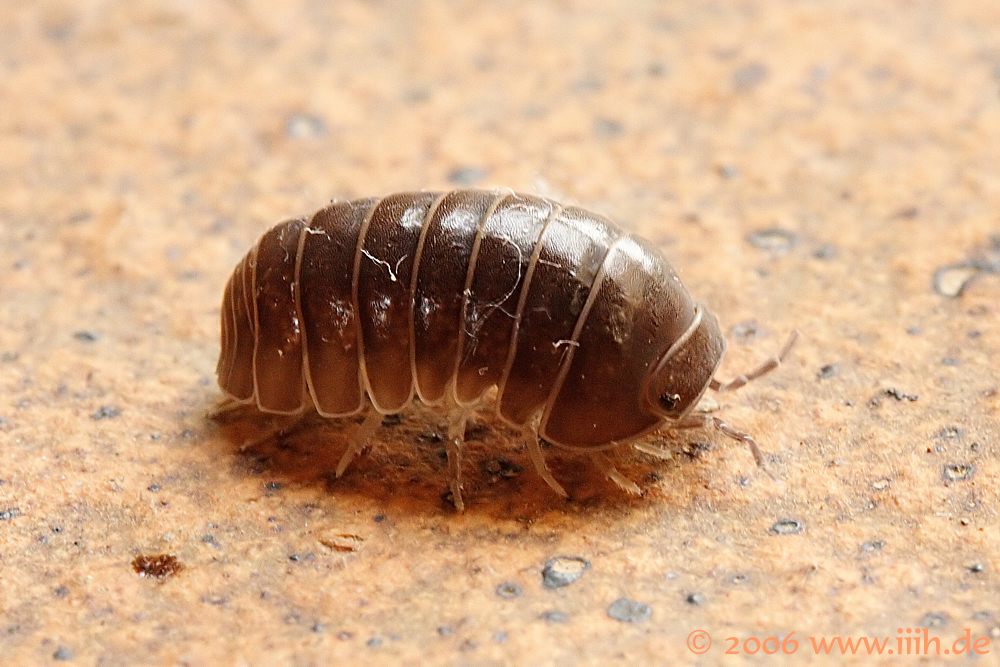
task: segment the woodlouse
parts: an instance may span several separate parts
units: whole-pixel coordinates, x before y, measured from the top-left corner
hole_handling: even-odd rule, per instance
[[[715,316],[693,300],[662,253],[641,238],[626,233],[602,216],[532,195],[465,189],[448,192],[412,192],[331,204],[308,218],[288,219],[266,232],[236,267],[226,286],[222,306],[222,347],[217,369],[219,384],[229,398],[219,411],[250,404],[267,413],[303,415],[314,409],[325,418],[367,413],[336,468],[339,476],[372,435],[384,415],[402,412],[414,399],[452,409],[447,449],[454,501],[461,508],[460,464],[466,418],[495,386],[498,417],[523,432],[536,470],[559,495],[567,495],[545,466],[539,436],[557,446],[587,452],[618,485],[635,494],[640,489],[618,472],[602,450],[629,442],[645,453],[663,456],[663,451],[636,439],[656,429],[707,426],[749,444],[759,464],[760,452],[751,437],[694,408],[707,389],[732,390],[776,367],[795,341],[795,333],[778,356],[726,384],[713,379],[726,347]]]

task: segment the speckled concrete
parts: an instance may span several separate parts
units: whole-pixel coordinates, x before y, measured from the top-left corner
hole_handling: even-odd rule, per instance
[[[696,660],[684,642],[698,628],[715,638],[702,663],[722,662],[729,638],[797,637],[804,662],[808,635],[895,635],[898,628],[923,626],[946,640],[970,630],[1000,652],[1000,170],[1000,5],[989,2],[858,2],[580,3],[71,2],[5,3],[0,9],[0,634],[0,663],[21,665],[63,660],[101,665],[367,662],[637,664]],[[447,505],[440,415],[421,411],[383,429],[378,446],[338,481],[330,475],[345,442],[345,425],[320,423],[241,454],[238,445],[266,425],[247,419],[218,425],[203,416],[216,401],[217,310],[224,281],[241,253],[270,223],[341,197],[467,185],[501,186],[544,194],[601,211],[661,245],[693,292],[713,307],[730,336],[727,376],[774,352],[793,327],[804,333],[793,360],[770,377],[721,400],[721,414],[761,440],[776,480],[756,469],[748,451],[709,432],[654,436],[677,453],[668,463],[622,453],[619,467],[646,490],[642,498],[627,498],[583,461],[554,454],[552,467],[576,500],[561,502],[536,478],[514,434],[484,418],[471,428],[464,516]],[[562,588],[546,586],[545,564],[558,555],[584,559],[590,567]],[[161,579],[135,572],[157,554],[173,555],[178,569]]]

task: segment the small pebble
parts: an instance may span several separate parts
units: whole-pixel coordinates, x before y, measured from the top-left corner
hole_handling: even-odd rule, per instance
[[[303,113],[295,113],[287,120],[285,129],[288,136],[295,139],[301,139],[314,138],[322,136],[326,133],[326,125],[323,119],[316,115]]]
[[[157,579],[161,581],[175,575],[183,569],[182,563],[174,556],[170,554],[155,554],[153,555],[140,555],[135,557],[131,563],[133,569],[140,577]]]
[[[885,395],[889,396],[898,401],[906,401],[913,402],[918,400],[918,395],[914,394],[910,394],[896,388],[890,388],[885,390]]]
[[[715,168],[720,176],[728,180],[734,178],[739,175],[739,171],[737,167],[729,164],[720,164]]]
[[[952,463],[944,465],[942,476],[945,482],[953,482],[969,480],[975,475],[976,468],[973,464],[963,463]]]
[[[968,566],[967,568],[969,572],[978,574],[985,571],[985,565],[979,561]]]
[[[593,126],[594,132],[598,137],[611,138],[621,136],[624,132],[624,127],[618,120],[603,118],[599,118],[594,121]]]
[[[837,364],[828,364],[823,366],[822,366],[817,375],[817,379],[823,380],[831,378],[835,376],[839,370]]]
[[[699,606],[705,603],[705,599],[704,595],[700,593],[694,592],[687,595],[685,601],[689,604]]]
[[[95,342],[98,338],[97,334],[90,331],[84,330],[80,330],[73,333],[73,338],[79,341],[84,342]]]
[[[0,521],[8,521],[21,515],[21,513],[18,507],[11,507],[0,510]]]
[[[777,535],[791,535],[801,533],[804,528],[803,524],[797,520],[789,518],[785,518],[775,522],[770,529],[770,533]]]
[[[486,169],[480,167],[470,166],[457,167],[448,172],[447,179],[451,184],[460,186],[476,184],[480,182],[486,177],[488,173]]]
[[[119,407],[111,405],[105,405],[98,408],[91,416],[92,419],[97,420],[109,419],[118,417],[121,413],[121,409]]]
[[[567,586],[579,580],[590,567],[590,562],[579,556],[558,556],[547,561],[542,570],[543,584],[546,588],[554,589]]]
[[[871,540],[865,542],[860,545],[860,550],[864,553],[872,553],[880,551],[884,548],[885,544],[883,540]]]
[[[882,491],[886,489],[890,486],[891,482],[888,478],[882,478],[872,483],[872,489],[878,491]]]
[[[776,228],[771,228],[754,232],[748,235],[747,239],[750,244],[757,248],[768,251],[776,255],[783,255],[790,251],[794,246],[796,242],[796,236],[791,232],[787,230]]]
[[[979,268],[971,264],[962,263],[939,268],[933,275],[933,287],[938,294],[950,298],[955,298],[960,296],[969,284],[979,274]]]
[[[631,623],[644,621],[650,619],[652,610],[648,605],[637,601],[625,598],[619,598],[609,606],[607,612],[608,616],[615,620]]]
[[[814,258],[822,260],[827,260],[836,257],[837,253],[836,247],[828,244],[825,244],[816,249],[813,253]]]
[[[52,655],[53,659],[60,661],[68,661],[73,659],[73,652],[67,647],[63,646],[59,646],[56,650]]]
[[[920,627],[933,628],[938,628],[947,625],[949,619],[946,613],[940,612],[931,612],[924,615],[919,622]]]
[[[756,322],[751,320],[751,321],[742,322],[735,325],[731,328],[730,333],[732,337],[742,340],[748,340],[756,337],[759,330]]]
[[[565,623],[568,619],[567,615],[561,611],[551,610],[542,613],[539,618],[550,623]]]
[[[751,62],[736,69],[731,76],[731,83],[734,89],[741,92],[750,91],[766,80],[769,74],[769,70],[766,65],[759,62]]]
[[[523,592],[520,586],[513,582],[503,582],[496,587],[496,594],[502,598],[507,599],[512,599],[520,597]]]

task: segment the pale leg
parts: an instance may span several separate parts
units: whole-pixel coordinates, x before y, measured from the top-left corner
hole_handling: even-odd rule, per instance
[[[227,397],[215,407],[206,413],[206,417],[210,419],[216,419],[225,414],[236,410],[245,405],[248,405],[248,403],[240,401]]]
[[[623,490],[632,495],[641,495],[642,491],[637,485],[619,472],[609,457],[601,452],[591,453],[591,459],[598,467],[602,469],[606,476]]]
[[[762,376],[770,372],[779,366],[789,353],[799,336],[799,331],[793,331],[783,347],[777,355],[768,359],[756,368],[744,374],[738,376],[732,380],[724,383],[714,378],[710,381],[710,388],[718,392],[722,392],[733,391]]]
[[[672,460],[673,456],[672,452],[668,449],[641,442],[635,442],[632,446],[635,450],[662,460]]]
[[[692,415],[669,425],[669,429],[707,428],[711,427],[729,437],[748,445],[758,466],[770,474],[766,467],[763,455],[756,441],[747,433],[737,430],[721,419],[707,415]]]
[[[350,436],[348,446],[338,463],[335,474],[337,478],[341,477],[353,459],[358,455],[381,424],[383,416],[370,405],[363,421]]]
[[[545,461],[537,433],[534,429],[526,428],[523,433],[527,443],[527,447],[529,455],[538,475],[544,480],[553,491],[562,497],[567,498],[569,497],[565,490],[553,476]]]
[[[291,416],[291,421],[287,421],[283,424],[270,427],[255,437],[244,440],[239,449],[240,452],[250,449],[276,438],[279,438],[287,435],[303,424],[303,423],[310,413],[304,411],[303,413]]]
[[[449,484],[455,507],[460,513],[465,510],[462,496],[461,469],[465,430],[469,412],[464,410],[456,410],[449,423],[446,445],[447,460],[449,472]]]

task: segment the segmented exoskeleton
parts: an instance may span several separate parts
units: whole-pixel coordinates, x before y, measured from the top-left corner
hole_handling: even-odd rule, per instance
[[[654,429],[709,425],[750,444],[760,461],[754,441],[715,418],[691,413],[706,389],[733,389],[774,368],[791,345],[758,369],[725,385],[712,379],[726,348],[715,316],[693,300],[662,253],[641,238],[628,234],[600,215],[535,196],[496,191],[460,190],[445,193],[415,192],[331,204],[310,217],[285,221],[267,231],[236,267],[226,287],[222,305],[222,348],[216,373],[231,406],[251,404],[266,413],[303,414],[313,409],[326,418],[369,413],[340,462],[338,476],[363,446],[383,416],[405,410],[414,399],[454,409],[448,447],[455,504],[461,506],[460,453],[466,415],[496,386],[496,411],[503,421],[523,431],[536,469],[556,492],[567,495],[546,468],[538,439],[590,453],[617,483],[634,493],[639,488],[619,474],[600,450],[631,442],[644,451],[657,453],[637,440]]]

